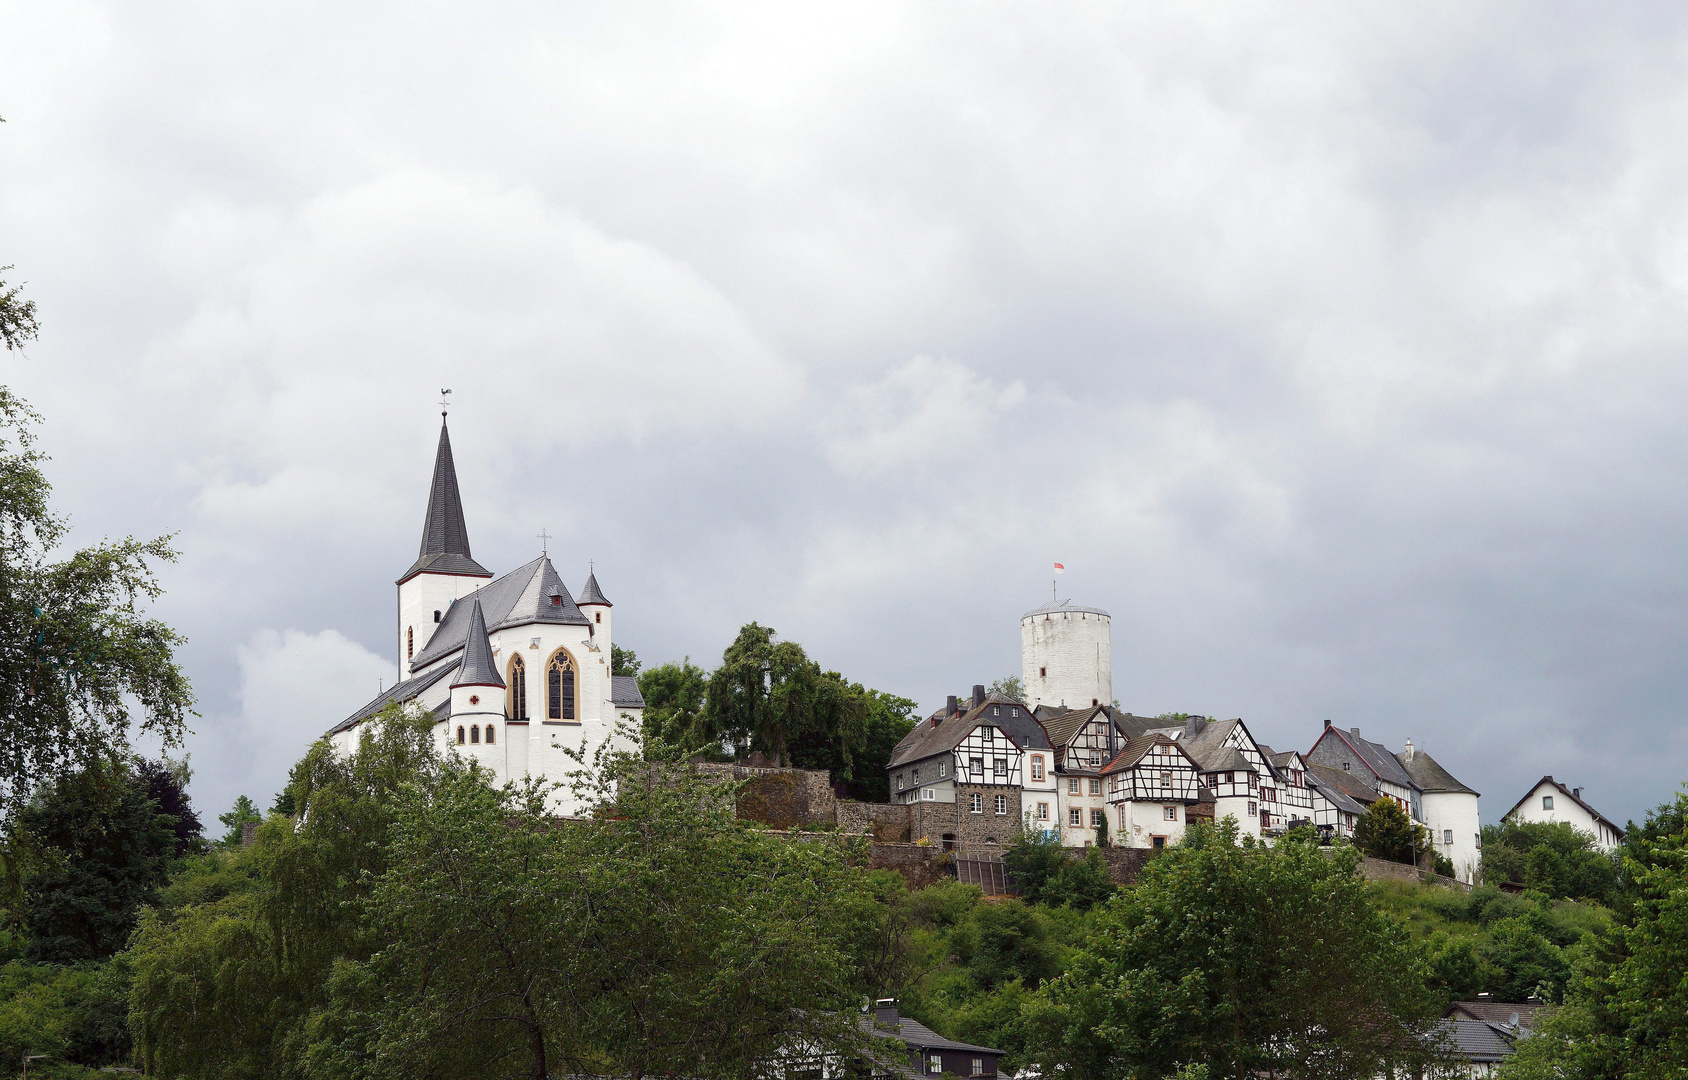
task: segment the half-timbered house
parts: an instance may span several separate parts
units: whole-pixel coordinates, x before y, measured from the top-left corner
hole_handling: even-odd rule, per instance
[[[1152,732],[1167,735],[1180,745],[1202,771],[1203,783],[1215,797],[1214,812],[1217,821],[1233,816],[1243,832],[1261,835],[1280,829],[1282,824],[1269,809],[1262,817],[1262,787],[1273,788],[1274,776],[1271,766],[1241,719],[1216,721],[1196,717],[1179,726],[1154,728]]]
[[[1260,748],[1273,773],[1273,783],[1268,787],[1263,784],[1262,801],[1273,821],[1281,820],[1283,828],[1290,828],[1301,822],[1311,823],[1313,819],[1312,793],[1306,778],[1306,763],[1297,751],[1278,752],[1262,743]]]
[[[1188,808],[1201,800],[1200,772],[1194,760],[1171,738],[1163,734],[1145,734],[1129,741],[1123,750],[1100,769],[1111,819],[1114,823],[1113,842],[1122,847],[1159,848],[1180,842],[1189,819]]]
[[[1423,815],[1419,788],[1397,757],[1381,745],[1364,739],[1357,727],[1344,730],[1333,726],[1327,721],[1323,732],[1305,757],[1309,763],[1331,767],[1356,774],[1366,785],[1375,791],[1396,801],[1415,823],[1423,824]]]
[[[1351,836],[1356,822],[1370,804],[1381,796],[1351,772],[1309,762],[1306,775],[1313,798],[1313,821],[1319,830],[1335,836]]]

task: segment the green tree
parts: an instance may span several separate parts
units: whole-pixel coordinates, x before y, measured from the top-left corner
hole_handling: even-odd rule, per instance
[[[387,868],[396,797],[403,786],[426,782],[440,767],[429,716],[391,705],[365,729],[356,754],[342,755],[321,739],[293,769],[288,789],[301,813],[297,826],[279,817],[262,825],[253,848],[219,853],[256,869],[256,888],[241,889],[237,874],[212,874],[204,883],[204,902],[144,912],[128,953],[135,964],[129,1012],[139,1059],[149,1074],[196,1079],[300,1076],[315,1017],[329,1004],[329,985],[338,964],[366,960],[382,944],[363,919],[363,906],[373,884]]]
[[[796,642],[776,640],[775,632],[754,622],[744,626],[724,652],[722,662],[710,678],[705,714],[709,738],[732,748],[736,755],[759,750],[781,766],[792,763],[793,753],[812,761],[837,760],[843,776],[851,774],[855,756],[865,747],[868,707],[864,691],[835,672],[823,672]]]
[[[1068,861],[1050,878],[1042,891],[1042,900],[1047,904],[1069,906],[1080,911],[1086,911],[1104,902],[1113,895],[1116,887],[1099,848],[1093,847],[1085,851],[1082,858]]]
[[[868,802],[888,802],[890,793],[887,766],[896,746],[918,722],[918,704],[913,700],[869,688],[865,693],[867,707],[866,736],[859,753],[853,757],[849,777],[845,780],[848,797]]]
[[[999,693],[1012,700],[1024,702],[1024,692],[1022,682],[1019,676],[1007,675],[994,681],[989,687],[990,692]]]
[[[643,744],[653,760],[667,757],[670,748],[684,756],[711,751],[717,756],[721,752],[718,738],[712,745],[704,718],[710,674],[691,662],[688,655],[681,663],[668,663],[645,670],[638,676],[640,691],[645,703],[643,714]]]
[[[1234,821],[1214,829],[1194,828],[1183,843],[1150,862],[1140,883],[1105,907],[1062,976],[1046,984],[1026,1009],[1034,1059],[1043,1073],[1091,1077],[1165,1077],[1191,1065],[1206,1066],[1213,1076],[1292,1075],[1317,1080],[1379,1075],[1392,1068],[1421,1066],[1431,1053],[1424,1036],[1440,1012],[1421,960],[1401,928],[1369,903],[1350,848],[1329,853],[1302,843],[1263,848],[1246,839],[1240,845]]]
[[[251,798],[245,795],[240,795],[229,812],[219,815],[218,820],[227,829],[219,842],[226,847],[240,847],[244,837],[244,826],[249,823],[255,825],[262,823],[262,815]]]
[[[62,855],[57,866],[26,881],[24,918],[30,937],[29,954],[36,959],[60,964],[108,957],[122,947],[135,925],[140,906],[153,902],[167,879],[168,864],[176,848],[175,819],[162,813],[132,769],[125,762],[108,760],[50,783],[18,816],[18,825]]]
[[[179,744],[194,698],[173,654],[182,638],[162,622],[144,617],[142,604],[161,594],[151,565],[177,557],[166,539],[109,541],[63,555],[69,523],[49,508],[50,486],[41,467],[45,457],[34,448],[33,428],[40,418],[8,390],[0,386],[0,822],[12,815],[38,784],[87,767],[126,745],[132,727],[155,736],[167,747]],[[33,308],[17,306],[15,294],[0,293],[12,313],[0,320],[9,348],[18,334],[33,333]],[[131,701],[140,704],[141,717],[133,715]]]
[[[1003,858],[1007,871],[1012,877],[1022,896],[1029,902],[1046,901],[1046,891],[1051,883],[1070,861],[1070,851],[1062,845],[1058,834],[1029,829],[1022,832],[1021,838],[1004,852]]]
[[[8,287],[5,279],[0,279],[0,339],[8,351],[21,349],[24,343],[35,338],[39,330],[35,301],[21,298],[21,285]],[[10,265],[0,267],[0,275],[15,268]]]
[[[771,1050],[795,1041],[822,1050],[853,1050],[863,1037],[855,1021],[854,920],[842,917],[863,880],[836,847],[774,839],[735,820],[727,789],[672,769],[658,785],[618,765],[620,795],[597,821],[557,825],[534,789],[492,790],[482,774],[448,769],[431,784],[407,787],[399,802],[390,863],[364,909],[372,931],[385,945],[366,962],[340,964],[331,983],[335,1004],[315,1025],[309,1072],[314,1076],[535,1077],[577,1075],[759,1076]]]
[[[1482,827],[1483,852],[1482,869],[1483,881],[1497,885],[1513,881],[1557,899],[1589,899],[1609,905],[1616,901],[1619,888],[1618,857],[1599,852],[1593,835],[1576,829],[1568,823],[1504,823]]]
[[[1414,863],[1416,852],[1417,864],[1427,870],[1433,867],[1427,849],[1427,836],[1423,827],[1412,824],[1407,814],[1396,801],[1388,797],[1380,797],[1370,805],[1354,825],[1353,842],[1362,852],[1375,858],[1401,863]]]
[[[612,655],[611,659],[612,675],[635,677],[640,674],[641,664],[636,654],[632,649],[625,648],[612,642]]]
[[[134,764],[136,776],[161,812],[170,816],[176,841],[173,854],[179,859],[202,845],[202,824],[186,790],[192,775],[186,760],[174,761],[167,757],[159,760],[137,758]]]

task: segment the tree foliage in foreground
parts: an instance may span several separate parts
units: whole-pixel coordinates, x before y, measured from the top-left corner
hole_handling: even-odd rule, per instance
[[[1152,860],[1136,888],[1123,892],[1097,917],[1091,942],[1077,952],[1063,975],[1044,986],[1026,1011],[1037,1062],[1045,1074],[1130,1078],[1167,1077],[1188,1066],[1205,1067],[1213,1078],[1280,1075],[1337,1080],[1423,1065],[1434,1051],[1422,1037],[1440,1012],[1420,959],[1402,929],[1369,904],[1351,854],[1288,841],[1269,849],[1238,838],[1234,821],[1191,830],[1183,844]]]
[[[1496,885],[1517,882],[1555,899],[1586,899],[1609,905],[1618,899],[1619,857],[1599,852],[1594,836],[1565,822],[1505,822],[1481,827],[1483,881]]]
[[[0,820],[7,819],[41,782],[89,767],[126,743],[132,725],[159,738],[165,746],[178,746],[194,701],[189,684],[174,658],[182,637],[162,622],[144,617],[142,606],[160,594],[153,564],[176,558],[167,539],[110,541],[62,555],[69,524],[49,507],[50,486],[41,468],[45,457],[34,447],[33,426],[40,419],[25,403],[0,386]],[[142,716],[132,716],[130,701],[139,702]]]
[[[861,1038],[853,1017],[863,953],[876,914],[872,897],[839,848],[772,838],[735,820],[725,791],[679,771],[654,784],[634,782],[624,761],[613,767],[623,782],[590,823],[551,819],[536,788],[492,790],[484,774],[433,755],[425,719],[388,716],[354,759],[314,749],[292,784],[302,824],[271,817],[245,854],[260,868],[257,889],[145,919],[130,951],[135,969],[131,1008],[141,1059],[150,1074],[184,1077],[544,1077],[570,1074],[756,1076],[769,1047],[791,1037],[842,1048]]]

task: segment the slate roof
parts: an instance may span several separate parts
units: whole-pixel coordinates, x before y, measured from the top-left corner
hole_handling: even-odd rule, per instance
[[[1415,748],[1410,758],[1404,751],[1394,755],[1421,791],[1427,793],[1467,793],[1475,796],[1479,793],[1460,782],[1449,773],[1427,753]]]
[[[481,606],[477,598],[473,604],[463,657],[451,686],[455,688],[465,686],[487,686],[504,688],[506,684],[499,674],[492,656],[492,650]]]
[[[1514,1053],[1514,1044],[1517,1034],[1496,1023],[1463,1019],[1445,1019],[1437,1023],[1438,1033],[1445,1035],[1455,1051],[1466,1060],[1475,1063],[1491,1063],[1505,1061]]]
[[[1470,1019],[1510,1026],[1515,1018],[1519,1027],[1529,1029],[1533,1027],[1538,1014],[1549,1007],[1541,1003],[1512,1003],[1489,1001],[1456,1001],[1449,1005],[1444,1015],[1450,1019]]]
[[[1333,779],[1314,769],[1326,769],[1322,764],[1307,764],[1307,785],[1325,797],[1326,802],[1345,813],[1366,813],[1366,807],[1346,791]],[[1378,794],[1362,784],[1371,800],[1376,800]],[[1350,776],[1341,769],[1327,769],[1342,776]]]
[[[489,632],[509,627],[539,623],[591,625],[576,605],[547,557],[542,557],[484,585],[472,593],[454,600],[428,641],[411,662],[412,671],[422,668],[461,649],[468,634],[471,608],[476,601],[481,605]],[[561,602],[553,604],[550,599],[555,594]]]
[[[1325,797],[1340,809],[1353,813],[1364,813],[1366,806],[1378,799],[1380,794],[1351,773],[1338,768],[1309,763],[1306,777]]]
[[[471,555],[447,428],[443,419],[418,559],[400,578],[400,583],[423,571],[490,577],[491,573],[475,561]]]
[[[644,703],[636,676],[611,676],[611,701],[614,706],[626,708],[644,708]]]
[[[1074,606],[1064,601],[1059,603],[1054,603],[1031,610],[1022,615],[1022,619],[1037,615],[1067,612],[1068,613],[1081,613],[1094,614],[1105,617],[1110,617],[1107,611],[1098,608],[1085,606]]]
[[[1176,741],[1163,735],[1156,734],[1142,736],[1129,740],[1125,748],[1100,770],[1102,775],[1125,770],[1138,764],[1156,745],[1180,746]]]
[[[1152,728],[1152,732],[1168,734],[1177,742],[1204,773],[1253,770],[1253,766],[1245,755],[1237,748],[1225,745],[1225,741],[1241,723],[1240,719],[1213,721],[1193,717],[1180,726]]]
[[[401,682],[386,690],[349,717],[329,730],[328,734],[339,733],[374,715],[391,703],[409,701],[435,684],[455,669],[443,667],[436,671]]]
[[[882,1039],[901,1039],[910,1050],[949,1050],[979,1052],[1000,1055],[1003,1051],[996,1049],[949,1039],[940,1035],[911,1018],[899,1016],[896,1026],[877,1024],[871,1012],[860,1017],[862,1024],[869,1033]]]
[[[596,580],[595,571],[589,571],[589,577],[581,592],[578,603],[582,605],[594,603],[614,607],[604,596]]]
[[[1503,822],[1524,804],[1544,783],[1552,786],[1559,792],[1585,810],[1597,821],[1605,824],[1614,831],[1620,841],[1625,835],[1625,829],[1604,816],[1579,796],[1573,793],[1566,785],[1555,780],[1551,775],[1547,775],[1530,788],[1528,792],[1508,811],[1502,817]]]
[[[928,719],[915,727],[898,742],[886,766],[893,768],[941,753],[951,751],[980,723],[988,723],[1004,731],[1021,750],[1053,750],[1052,746],[1042,725],[1033,718],[1029,709],[1024,703],[994,691],[987,695],[984,703],[956,716],[943,719],[934,727]],[[1019,707],[1020,715],[1014,718],[1007,710],[999,715],[989,715],[987,711],[992,705]]]
[[[1345,730],[1333,727],[1328,729],[1350,747],[1380,780],[1411,789],[1417,786],[1396,757],[1383,746],[1363,738],[1358,727]]]

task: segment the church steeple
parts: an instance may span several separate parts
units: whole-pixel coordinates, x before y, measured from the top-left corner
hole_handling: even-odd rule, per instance
[[[491,573],[479,565],[471,556],[447,426],[443,419],[418,559],[400,579],[400,583],[423,571],[489,577]]]
[[[452,689],[467,686],[497,687],[502,689],[506,684],[498,672],[492,656],[492,650],[480,601],[477,597],[474,601],[462,660],[451,685]]]

